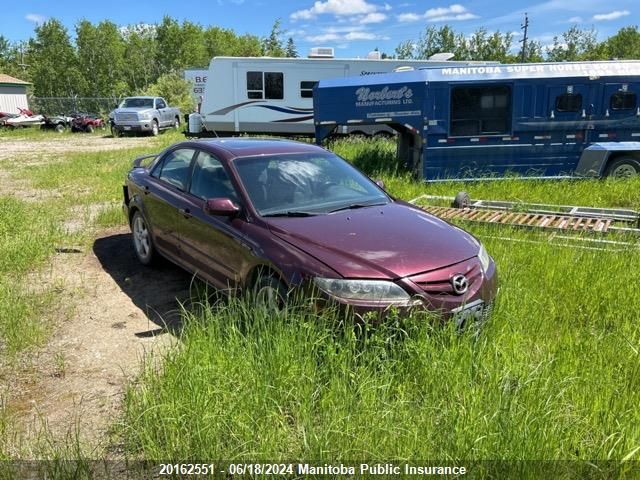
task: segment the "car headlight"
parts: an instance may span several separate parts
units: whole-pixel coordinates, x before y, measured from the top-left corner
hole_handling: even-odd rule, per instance
[[[484,246],[484,245],[480,244],[480,248],[478,253],[478,257],[484,272],[488,272],[487,271],[490,265],[491,259]]]
[[[411,303],[411,298],[407,292],[399,286],[391,281],[377,280],[351,280],[324,278],[316,277],[314,281],[317,287],[328,294],[337,298],[347,300],[356,300],[384,304],[406,305]]]

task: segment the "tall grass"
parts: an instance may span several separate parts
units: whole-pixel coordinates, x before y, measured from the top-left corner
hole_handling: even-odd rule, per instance
[[[640,437],[640,327],[638,320],[640,301],[630,285],[637,285],[640,257],[635,253],[573,249],[545,243],[521,243],[494,239],[492,230],[478,229],[500,267],[501,289],[495,313],[479,338],[456,334],[450,326],[438,327],[416,315],[401,323],[392,320],[364,337],[349,323],[337,330],[334,325],[343,319],[299,309],[271,318],[248,305],[234,304],[188,315],[183,347],[168,354],[161,369],[150,367],[127,395],[125,427],[128,448],[149,459],[292,459],[385,461],[391,459],[620,459],[629,456],[637,459]],[[516,240],[531,240],[529,233],[508,232]]]

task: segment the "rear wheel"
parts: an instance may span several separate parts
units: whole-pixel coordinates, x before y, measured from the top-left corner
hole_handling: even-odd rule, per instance
[[[136,211],[133,216],[131,225],[134,250],[139,261],[144,265],[149,265],[154,261],[155,255],[155,251],[150,233],[146,221],[140,211]]]
[[[174,121],[174,125],[173,125],[175,130],[179,130],[180,126],[180,121],[178,117],[176,117]]]
[[[615,178],[632,178],[640,175],[640,162],[634,158],[628,157],[622,157],[615,160],[606,168],[605,176]]]

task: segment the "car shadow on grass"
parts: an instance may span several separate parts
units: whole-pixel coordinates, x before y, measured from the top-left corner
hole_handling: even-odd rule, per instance
[[[159,326],[135,335],[142,338],[155,336],[167,332],[180,336],[183,324],[183,307],[188,309],[197,294],[199,283],[188,273],[172,263],[161,258],[151,266],[142,266],[134,255],[130,233],[119,233],[95,239],[93,251],[103,268],[130,298],[134,304],[142,310],[150,321]]]

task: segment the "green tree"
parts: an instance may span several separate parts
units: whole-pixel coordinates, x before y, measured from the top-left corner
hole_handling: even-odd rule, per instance
[[[640,33],[637,26],[622,27],[616,34],[610,37],[602,43],[603,49],[600,53],[602,58],[631,59],[640,59]]]
[[[454,53],[456,59],[463,59],[468,55],[467,46],[463,34],[458,34],[449,25],[445,25],[439,28],[432,26],[428,27],[416,43],[414,53],[414,58],[419,59],[427,59],[434,54],[447,52]]]
[[[50,19],[35,28],[35,38],[29,41],[29,52],[28,61],[31,65],[31,76],[36,96],[69,97],[76,95],[86,90],[86,80],[78,68],[78,61],[75,50],[72,45],[66,28],[56,19]]]
[[[224,29],[219,27],[211,26],[204,31],[204,42],[207,55],[207,59],[206,63],[207,65],[212,57],[219,56],[245,56],[249,57],[262,55],[262,47],[260,39],[256,36],[252,35],[248,35],[238,36],[232,29]]]
[[[104,21],[95,26],[87,20],[81,20],[76,27],[76,42],[79,68],[86,81],[87,88],[84,96],[94,96],[98,97],[111,96],[117,97],[127,92],[128,86],[124,77],[124,60],[125,44],[117,25],[109,21]]]
[[[596,37],[596,32],[593,28],[589,30],[583,30],[576,26],[573,26],[559,37],[555,36],[553,40],[553,45],[547,49],[547,60],[552,62],[573,61],[588,60],[593,59],[594,55],[597,50],[598,44]]]
[[[178,73],[173,72],[161,76],[157,81],[140,93],[144,95],[161,96],[167,101],[169,105],[179,107],[182,113],[189,113],[193,111],[195,106],[191,93],[192,87],[191,83],[183,79]]]
[[[28,80],[29,76],[26,70],[20,66],[21,58],[20,46],[18,44],[12,43],[6,38],[0,34],[0,73],[4,73],[24,80]]]
[[[299,57],[298,53],[296,48],[292,37],[289,37],[287,41],[287,42],[285,50],[285,56],[291,58],[295,58]]]
[[[283,33],[281,26],[281,19],[279,18],[275,20],[273,25],[269,36],[263,40],[263,54],[267,56],[276,57],[281,57],[285,56],[285,51],[283,47],[281,38]]]
[[[415,58],[414,55],[415,49],[415,45],[413,40],[407,40],[402,42],[396,47],[395,52],[395,57],[399,59],[411,59]]]
[[[159,74],[159,68],[156,62],[157,52],[157,43],[155,37],[155,26],[140,24],[138,25],[132,25],[122,29],[122,34],[125,47],[123,65],[123,80],[126,82],[129,92],[142,90],[146,88],[158,78]]]

